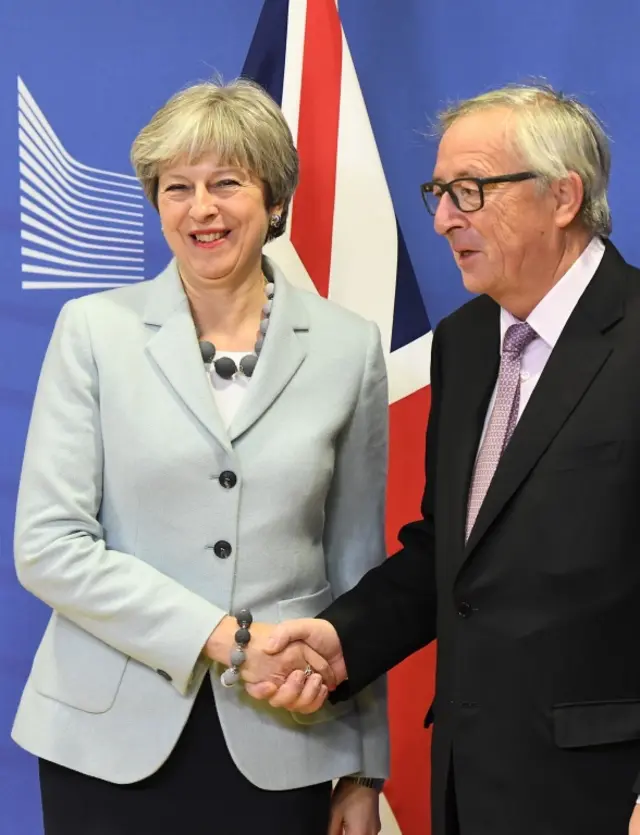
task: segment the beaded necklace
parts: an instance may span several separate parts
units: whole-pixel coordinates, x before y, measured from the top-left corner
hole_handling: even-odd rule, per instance
[[[253,374],[264,343],[269,324],[275,291],[275,285],[264,276],[264,290],[266,301],[262,308],[262,314],[256,341],[253,352],[244,356],[238,364],[230,357],[223,356],[216,359],[216,346],[209,341],[199,341],[199,346],[203,362],[210,367],[212,363],[217,374],[223,379],[230,380],[239,372],[249,379]]]

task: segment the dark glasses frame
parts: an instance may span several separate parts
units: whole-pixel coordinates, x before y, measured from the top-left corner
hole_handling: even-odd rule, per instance
[[[423,201],[428,212],[433,216],[435,212],[428,203],[427,194],[434,194],[434,187],[441,192],[440,196],[448,193],[452,201],[458,210],[467,213],[478,211],[484,207],[485,201],[484,186],[503,183],[512,183],[537,178],[538,174],[531,172],[519,172],[515,173],[481,178],[467,176],[457,178],[446,183],[438,181],[430,181],[422,184],[420,188]],[[477,208],[465,209],[460,204],[458,198],[453,189],[454,185],[460,182],[472,182],[477,185],[481,204]]]

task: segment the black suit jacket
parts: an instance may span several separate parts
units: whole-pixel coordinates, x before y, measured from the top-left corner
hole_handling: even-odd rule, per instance
[[[322,614],[338,629],[347,661],[349,692],[355,692],[437,636],[438,641],[437,692],[426,722],[434,722],[432,753],[433,835],[451,835],[447,825],[447,784],[452,768],[462,833],[473,835],[625,835],[639,785],[640,753],[640,271],[628,265],[608,242],[601,265],[565,326],[501,460],[467,545],[464,541],[464,523],[472,468],[499,365],[499,307],[487,297],[476,298],[439,324],[434,337],[432,359],[432,405],[427,437],[426,483],[421,520],[401,530],[402,549]]]

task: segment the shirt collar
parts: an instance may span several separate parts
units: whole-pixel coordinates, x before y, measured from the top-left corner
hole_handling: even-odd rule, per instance
[[[553,349],[572,312],[595,273],[602,259],[605,249],[603,241],[598,237],[594,237],[583,252],[562,277],[542,299],[527,318],[527,322],[550,348]],[[502,347],[507,328],[511,325],[518,323],[518,319],[501,307],[500,324],[501,338],[500,343]]]

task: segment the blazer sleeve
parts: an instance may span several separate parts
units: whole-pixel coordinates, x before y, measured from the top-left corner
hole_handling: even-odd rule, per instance
[[[385,505],[388,439],[388,392],[386,370],[378,328],[370,323],[367,350],[360,390],[354,411],[338,442],[333,480],[326,507],[324,546],[329,580],[335,597],[355,586],[367,571],[383,562],[386,556],[385,539]],[[386,682],[384,675],[372,684],[356,698],[360,725],[363,753],[361,774],[368,777],[383,778],[389,774],[389,745]]]
[[[99,377],[92,352],[90,334],[82,298],[66,303],[58,317],[40,374],[29,428],[18,497],[15,534],[15,562],[18,577],[23,586],[60,614],[105,643],[145,665],[170,676],[176,689],[185,695],[201,649],[225,612],[133,555],[108,548],[99,518],[104,464],[101,426]]]
[[[440,333],[439,328],[434,334],[431,359],[431,406],[427,433],[425,470],[426,480],[421,507],[421,519],[403,526],[398,536],[403,548],[379,566],[368,572],[353,589],[335,601],[317,616],[332,622],[341,640],[349,679],[331,696],[332,703],[349,698],[414,652],[431,642],[436,636],[437,598],[436,594],[434,509],[441,394]]]

